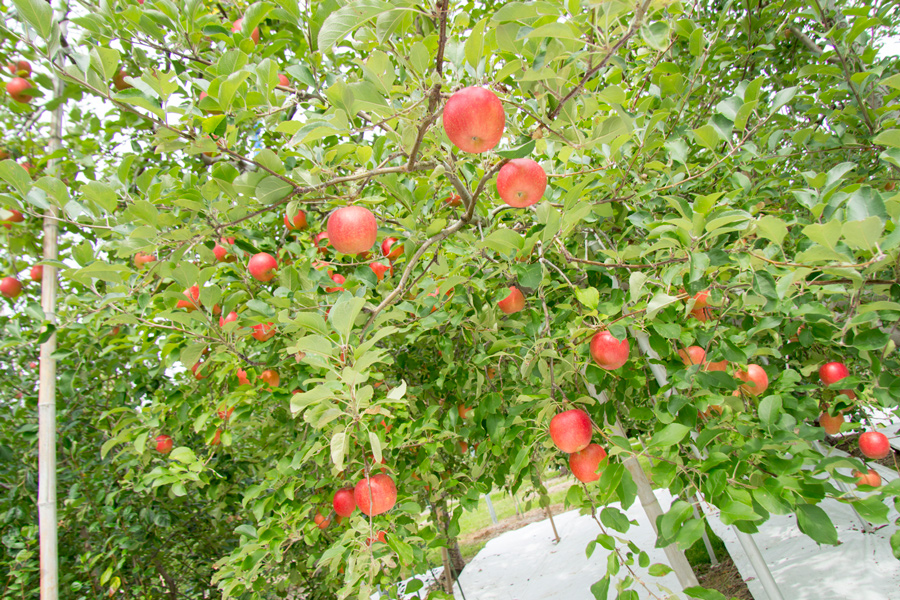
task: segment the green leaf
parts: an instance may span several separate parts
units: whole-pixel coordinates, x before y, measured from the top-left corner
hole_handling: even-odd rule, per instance
[[[696,598],[700,600],[728,600],[726,596],[716,590],[703,588],[704,587],[691,587],[683,589],[685,593],[692,598]]]
[[[517,147],[507,150],[497,151],[496,154],[502,158],[511,159],[522,158],[530,155],[534,151],[536,143],[533,139]]]
[[[692,130],[696,140],[702,146],[708,149],[713,149],[721,142],[717,129],[711,125],[707,124],[699,128]]]
[[[335,433],[331,438],[330,445],[331,458],[337,470],[339,471],[343,470],[343,464],[345,453],[346,440],[346,435],[344,431],[340,431]]]
[[[368,435],[373,456],[373,460],[375,464],[381,463],[382,459],[382,449],[380,440],[374,432],[370,431]]]
[[[760,403],[759,408],[759,414],[761,423],[771,430],[772,426],[778,421],[782,412],[782,400],[780,396],[775,395],[766,396]]]
[[[13,0],[18,12],[19,16],[25,19],[25,21],[35,29],[43,39],[47,40],[49,35],[52,30],[54,22],[53,11],[49,3],[42,0]]]
[[[654,577],[661,577],[673,571],[671,567],[662,563],[655,563],[650,565],[648,571],[649,574]]]
[[[472,28],[465,42],[464,49],[466,60],[473,68],[477,69],[480,61],[482,60],[484,52],[484,32],[487,19],[482,19]]]
[[[779,91],[774,97],[770,111],[770,115],[776,112],[782,107],[792,100],[798,91],[798,87],[792,87]]]
[[[640,271],[633,271],[629,277],[629,291],[630,301],[634,303],[638,302],[642,294],[644,286],[648,278],[646,274]]]
[[[23,197],[27,195],[31,187],[32,183],[31,179],[27,171],[20,165],[12,160],[8,159],[0,162],[0,179],[15,187],[16,191]]]
[[[595,599],[596,600],[608,600],[608,597],[610,585],[610,576],[606,575],[600,580],[591,585],[590,590]]]
[[[788,232],[787,226],[782,219],[771,215],[767,215],[760,218],[757,222],[757,232],[759,236],[771,240],[777,245],[781,245]]]
[[[590,287],[586,288],[575,288],[576,296],[579,302],[589,309],[593,310],[597,308],[599,301],[599,293],[594,287]]]
[[[603,524],[610,528],[623,533],[627,532],[630,527],[630,523],[626,515],[616,507],[605,507],[601,513],[600,518]]]
[[[330,311],[328,319],[334,329],[345,343],[349,341],[350,332],[358,315],[365,303],[365,298],[353,297],[348,294],[342,294]]]
[[[798,504],[796,513],[799,527],[801,531],[819,543],[830,545],[837,545],[839,542],[837,532],[832,522],[825,511],[821,508],[815,505],[809,504]]]
[[[107,212],[111,212],[117,208],[117,197],[114,189],[102,182],[96,181],[90,181],[81,187],[81,191],[85,199],[97,204]]]
[[[323,53],[331,51],[333,45],[344,39],[355,29],[375,19],[380,15],[395,8],[392,4],[378,0],[356,0],[332,13],[328,16],[319,31],[317,40],[318,44],[318,50]]]
[[[880,132],[873,140],[874,144],[896,148],[900,148],[900,129],[891,129]]]
[[[690,431],[689,427],[679,423],[671,423],[661,430],[654,434],[650,441],[650,447],[671,447],[680,442]]]
[[[652,318],[663,308],[679,300],[676,296],[670,296],[663,292],[657,292],[647,306],[647,317]]]
[[[510,255],[515,255],[524,247],[524,240],[522,236],[515,232],[509,229],[503,229],[501,228],[494,231],[478,244],[478,247],[482,248],[486,247]]]
[[[865,250],[874,250],[881,237],[884,226],[882,220],[876,216],[872,216],[863,220],[847,222],[843,224],[842,231],[843,238],[851,248]]]
[[[169,454],[169,458],[176,461],[184,463],[191,463],[196,462],[196,456],[193,450],[184,446],[173,449]]]

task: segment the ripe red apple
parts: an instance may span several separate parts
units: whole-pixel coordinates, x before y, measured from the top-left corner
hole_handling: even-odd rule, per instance
[[[840,431],[842,424],[846,421],[842,413],[835,416],[831,416],[826,409],[826,411],[822,412],[819,418],[819,423],[820,425],[828,435],[835,435]]]
[[[177,303],[176,308],[185,308],[188,312],[192,312],[201,306],[199,297],[200,295],[199,285],[194,285],[182,293],[188,300],[179,300]]]
[[[199,372],[202,367],[202,363],[198,361],[191,369],[192,372],[196,380],[201,380],[207,377]]]
[[[374,214],[368,209],[361,206],[351,205],[336,209],[328,218],[327,229],[328,238],[335,249],[339,252],[347,254],[358,254],[369,250],[374,245],[377,235],[377,224]]]
[[[224,327],[227,323],[234,322],[238,321],[238,315],[235,311],[231,311],[228,315],[224,317],[220,317],[219,322],[220,327]]]
[[[286,213],[284,217],[284,221],[286,228],[290,231],[301,229],[305,229],[307,226],[306,212],[299,210],[292,221]]]
[[[214,436],[210,443],[210,445],[215,446],[219,445],[221,442],[221,428],[217,428],[215,432]]]
[[[260,374],[260,379],[264,381],[268,385],[271,390],[278,386],[280,382],[280,378],[279,374],[275,370],[267,369]]]
[[[708,420],[712,417],[712,412],[714,411],[721,416],[723,412],[722,406],[718,405],[709,405],[706,411],[700,412],[698,410],[698,416],[702,416]]]
[[[591,340],[589,350],[594,361],[602,368],[608,370],[614,370],[619,368],[627,362],[630,350],[630,346],[627,339],[621,341],[616,338],[606,329],[595,334]]]
[[[11,213],[9,218],[3,221],[0,221],[6,229],[11,229],[11,223],[19,223],[24,221],[24,217],[21,212],[11,208],[6,210]]]
[[[678,350],[678,353],[682,360],[685,366],[698,365],[704,365],[706,353],[702,347],[696,346],[691,346],[684,350]]]
[[[498,174],[496,184],[499,196],[508,205],[517,208],[524,208],[537,203],[543,195],[547,186],[547,176],[543,168],[534,160],[525,158],[511,160],[502,167]]]
[[[267,253],[262,252],[254,255],[250,260],[248,264],[248,269],[251,275],[256,279],[262,282],[268,282],[276,276],[277,262],[274,257]]]
[[[887,457],[891,451],[889,440],[885,435],[879,432],[869,431],[861,434],[859,438],[859,448],[863,455],[871,459],[881,459]]]
[[[218,243],[213,247],[213,252],[218,262],[233,262],[235,259],[234,255],[230,254],[226,248]],[[227,238],[221,238],[221,243],[226,243],[232,245],[236,242],[234,237],[229,237]]]
[[[458,405],[458,414],[461,419],[466,419],[471,417],[474,411],[474,409],[466,407],[463,405]]]
[[[843,363],[839,362],[830,362],[820,366],[819,374],[821,381],[826,385],[831,385],[849,376],[849,371]]]
[[[318,511],[314,518],[314,522],[320,530],[326,529],[330,524],[330,519],[328,519],[320,513]]]
[[[333,498],[333,508],[336,514],[342,517],[348,517],[352,515],[356,508],[356,503],[353,490],[350,488],[344,488],[337,491]]]
[[[249,385],[250,383],[248,376],[246,371],[242,369],[237,369],[236,374],[239,381],[239,385]]]
[[[134,263],[137,268],[141,268],[145,265],[151,262],[155,262],[157,260],[156,256],[147,254],[142,252],[137,252],[134,257]]]
[[[698,320],[702,322],[705,322],[712,318],[712,312],[710,308],[704,308],[700,309],[695,309],[691,310],[691,315]]]
[[[737,378],[745,382],[740,388],[752,395],[757,396],[765,391],[768,386],[768,376],[763,368],[754,364],[749,364],[747,371],[740,371],[735,374]]]
[[[331,278],[338,286],[325,287],[325,291],[329,293],[343,291],[345,290],[342,286],[346,280],[344,276],[337,273],[331,274]]]
[[[384,279],[386,273],[390,271],[392,275],[393,270],[391,265],[386,265],[382,263],[378,262],[374,262],[369,265],[371,269],[375,274],[378,281],[380,281]]]
[[[696,311],[701,310],[707,307],[708,303],[709,291],[705,290],[697,293],[692,297],[695,301],[692,311]]]
[[[288,77],[284,74],[280,73],[278,75],[278,79],[279,85],[286,87],[290,87],[290,81]]]
[[[318,234],[314,236],[313,241],[317,248],[318,252],[323,254],[327,253],[329,248],[331,244],[328,235],[327,231]]]
[[[133,87],[132,85],[126,82],[124,78],[129,75],[127,71],[123,68],[114,76],[113,81],[114,86],[118,91],[122,91]]]
[[[226,408],[222,408],[217,411],[217,414],[219,418],[226,421],[230,419],[230,417],[234,410],[234,407]]]
[[[715,362],[708,362],[704,370],[709,371],[722,371],[722,372],[726,371],[728,363],[726,360]]]
[[[880,487],[882,480],[878,472],[873,469],[868,469],[867,474],[863,474],[857,470],[852,470],[852,475],[857,478],[857,486],[866,485],[873,487]]]
[[[377,532],[377,533],[375,538],[371,538],[367,537],[366,542],[367,546],[371,546],[373,543],[377,542],[386,543],[386,533],[383,529]]]
[[[473,153],[483,153],[495,147],[502,137],[505,125],[505,114],[501,101],[491,90],[481,87],[467,87],[452,94],[443,109],[443,126],[450,141],[462,151]]]
[[[388,237],[383,241],[381,246],[382,254],[392,262],[402,255],[404,248],[403,244],[399,244],[392,248],[399,241],[393,237]]]
[[[173,446],[173,441],[171,437],[162,433],[155,438],[156,442],[156,450],[163,454],[167,454],[172,450]]]
[[[452,194],[443,201],[449,206],[454,207],[461,206],[462,204],[461,196],[457,194]]]
[[[598,444],[592,443],[581,450],[570,454],[569,459],[570,469],[575,477],[581,481],[586,483],[599,480],[601,473],[597,471],[600,464],[607,456],[606,451]]]
[[[549,432],[552,440],[561,451],[569,453],[577,452],[587,447],[591,443],[592,425],[589,415],[580,409],[572,409],[557,414],[550,421]]]
[[[257,324],[252,327],[253,331],[252,336],[259,341],[265,342],[275,336],[275,328],[273,323],[269,322],[265,324],[261,323]]]
[[[519,288],[514,286],[508,286],[509,293],[504,299],[499,301],[497,305],[505,314],[512,314],[522,310],[525,305],[525,299],[523,294]]]
[[[354,497],[357,505],[364,514],[372,516],[387,512],[395,505],[397,497],[397,489],[391,477],[383,473],[379,473],[368,478],[364,478],[358,482],[354,490]]]
[[[34,265],[30,271],[30,277],[32,281],[37,282],[41,282],[43,277],[43,265]]]
[[[13,63],[8,64],[8,70],[15,76],[26,78],[30,77],[32,72],[32,68],[29,62],[25,60],[20,60]]]
[[[233,22],[232,32],[235,33],[242,31],[243,18],[240,18]],[[251,33],[250,36],[254,43],[259,43],[260,35],[259,28],[255,27]]]
[[[22,289],[21,283],[14,277],[10,276],[0,279],[0,294],[8,298],[15,298],[21,293]]]
[[[6,90],[10,97],[17,102],[22,103],[29,103],[33,97],[23,92],[32,87],[31,83],[22,77],[15,77],[6,84]]]

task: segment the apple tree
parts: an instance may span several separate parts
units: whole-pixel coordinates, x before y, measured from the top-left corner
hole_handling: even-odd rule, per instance
[[[828,456],[823,422],[849,416],[844,432],[870,429],[874,409],[896,413],[900,396],[896,347],[900,302],[897,174],[900,164],[897,61],[881,48],[898,23],[894,6],[847,3],[515,2],[216,2],[151,0],[50,5],[38,0],[0,1],[4,57],[33,64],[29,89],[12,88],[3,106],[7,159],[0,164],[3,206],[28,217],[5,232],[7,276],[21,275],[23,255],[39,259],[39,216],[55,206],[62,229],[60,280],[60,353],[73,402],[111,371],[120,374],[85,439],[97,486],[104,475],[126,500],[109,508],[115,519],[139,508],[205,515],[172,520],[170,563],[214,562],[214,571],[163,578],[168,594],[204,595],[203,580],[229,598],[367,596],[429,566],[431,552],[453,545],[461,514],[490,489],[542,486],[548,468],[570,464],[548,433],[553,416],[577,408],[590,418],[587,438],[602,447],[599,479],[570,487],[567,503],[596,515],[598,543],[615,553],[592,591],[601,599],[612,586],[657,589],[622,512],[641,492],[633,457],[649,458],[651,482],[678,498],[657,522],[660,547],[689,548],[705,529],[690,507],[696,500],[718,508],[724,521],[749,534],[772,515],[795,514],[799,528],[821,544],[838,544],[837,532],[820,504],[827,497],[847,502],[872,523],[886,523],[898,484],[845,493],[835,482],[855,483],[847,469],[865,469],[860,459]],[[41,340],[46,318],[25,295],[9,298],[4,340],[10,349]],[[95,585],[133,585],[148,574],[124,564],[133,538],[123,536],[123,555]],[[46,111],[65,110],[64,151],[45,155]],[[362,510],[339,520],[332,498],[349,489]],[[835,379],[818,373],[829,362],[843,362],[848,375]],[[60,427],[88,427],[76,413],[63,410]],[[154,543],[135,535],[134,546],[146,557]]]

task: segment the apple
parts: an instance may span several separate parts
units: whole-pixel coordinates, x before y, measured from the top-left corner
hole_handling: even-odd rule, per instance
[[[474,409],[466,407],[463,405],[459,405],[457,406],[459,417],[462,419],[468,419],[473,415]]]
[[[221,315],[222,310],[219,304],[214,304],[212,311],[213,316],[217,316]]]
[[[28,366],[32,369],[36,369],[39,368],[39,363],[34,361],[30,361]]]
[[[696,311],[701,310],[706,308],[708,304],[709,290],[699,292],[692,297],[695,300],[692,311]]]
[[[222,408],[217,411],[217,416],[221,419],[226,421],[229,420],[234,410],[234,407],[230,407],[228,408]]]
[[[172,450],[173,446],[173,441],[171,437],[162,433],[155,438],[156,442],[156,450],[163,454],[167,454]]]
[[[6,229],[11,229],[11,223],[19,223],[24,221],[24,217],[21,212],[14,209],[7,209],[11,214],[9,218],[3,221],[0,221]]]
[[[201,306],[199,298],[200,292],[198,285],[194,285],[182,293],[188,300],[179,300],[177,303],[176,308],[185,308],[190,313]]]
[[[707,308],[700,309],[695,309],[691,310],[691,315],[698,320],[702,322],[708,321],[712,316],[711,309]]]
[[[202,366],[202,362],[197,362],[191,369],[192,373],[193,373],[196,380],[201,380],[206,378],[206,376],[201,374],[199,371]]]
[[[285,87],[290,87],[290,82],[289,78],[285,75],[279,72],[278,77],[278,84]]]
[[[464,454],[468,452],[468,444],[465,440],[461,440],[457,442],[460,450],[460,452]]]
[[[768,386],[768,376],[763,368],[754,364],[749,364],[746,371],[740,371],[735,374],[737,378],[745,382],[740,388],[752,395],[757,396],[765,391]]]
[[[234,322],[238,321],[238,315],[235,311],[231,311],[228,315],[224,317],[220,317],[219,322],[220,328],[224,328],[227,323]]]
[[[819,423],[820,425],[828,435],[835,435],[840,431],[842,424],[846,421],[842,413],[832,417],[827,410],[822,412],[819,418]]]
[[[714,411],[721,416],[723,412],[723,407],[719,405],[709,405],[706,411],[700,412],[698,410],[698,416],[702,416],[706,419],[710,419],[712,416],[712,412]]]
[[[393,427],[393,425],[389,424],[384,420],[386,419],[382,419],[380,423],[381,426],[385,429],[385,433],[389,433]],[[384,459],[381,461],[384,462]]]
[[[366,542],[367,546],[371,546],[373,543],[377,542],[386,543],[386,533],[383,529],[377,532],[375,539],[373,538],[367,537]]]
[[[221,441],[221,428],[217,428],[215,432],[214,436],[211,442],[210,441],[210,445],[215,446],[219,445]]]
[[[377,224],[374,214],[368,209],[361,206],[351,205],[339,208],[329,215],[327,226],[327,234],[332,246],[339,252],[347,254],[356,254],[367,251],[375,244],[377,233]]]
[[[728,362],[725,360],[715,362],[708,362],[705,368],[706,371],[721,371],[723,372],[727,370]]]
[[[325,291],[329,293],[341,291],[345,291],[342,286],[346,280],[344,276],[337,273],[331,274],[331,278],[338,286],[325,287]]]
[[[276,276],[277,262],[274,257],[267,253],[262,252],[254,255],[250,260],[248,265],[248,269],[251,275],[256,279],[262,282],[268,282]]]
[[[290,231],[307,228],[307,224],[306,213],[300,209],[291,221],[289,215],[285,214],[284,221],[286,228]]]
[[[30,77],[32,72],[32,68],[29,62],[25,60],[20,60],[16,62],[8,64],[8,70],[15,76],[26,78]]]
[[[380,473],[360,480],[354,488],[354,497],[357,505],[364,514],[372,516],[387,512],[395,505],[397,497],[397,490],[394,482],[391,477],[383,473]]]
[[[278,386],[280,382],[280,378],[279,374],[275,370],[267,369],[260,374],[260,379],[264,381],[268,385],[271,390]]]
[[[236,372],[239,381],[239,385],[249,385],[250,383],[248,376],[246,371],[242,369],[237,369]]]
[[[392,262],[402,255],[404,248],[403,244],[400,244],[392,248],[398,241],[395,237],[388,237],[383,241],[381,246],[382,254]]]
[[[21,283],[14,277],[10,276],[0,279],[0,294],[8,298],[15,298],[21,293],[22,289]]]
[[[327,230],[326,232],[322,232],[313,237],[313,241],[317,248],[318,252],[324,254],[328,252],[328,248],[331,244],[328,235]]]
[[[497,305],[505,314],[512,314],[521,311],[525,305],[525,299],[523,294],[519,288],[514,286],[508,286],[509,293],[504,299],[499,301]]]
[[[356,503],[353,490],[350,488],[344,488],[337,491],[334,495],[332,505],[336,514],[341,517],[350,517],[356,509]]]
[[[374,262],[369,265],[371,269],[375,274],[378,281],[382,281],[384,278],[386,273],[390,272],[391,275],[393,270],[391,265],[386,265],[382,263],[378,262]]]
[[[148,263],[157,261],[156,255],[151,255],[141,252],[137,252],[134,257],[134,263],[137,268],[141,268]]]
[[[17,102],[22,103],[30,103],[32,96],[23,92],[32,87],[31,83],[22,77],[15,77],[6,84],[6,90],[10,97]]]
[[[456,194],[452,194],[447,197],[444,201],[447,205],[453,207],[457,207],[462,205],[462,200],[460,195]]]
[[[861,434],[858,441],[860,450],[865,457],[872,459],[882,459],[886,457],[890,454],[891,450],[890,444],[888,438],[880,432],[869,431]]]
[[[123,68],[114,76],[113,81],[114,86],[118,91],[122,91],[134,87],[123,79],[128,76],[128,72]]]
[[[590,444],[592,435],[592,425],[590,417],[583,411],[579,409],[572,409],[557,414],[550,421],[549,432],[552,440],[561,451],[568,453],[577,452],[585,448]]]
[[[684,350],[679,350],[678,353],[682,360],[685,366],[698,365],[704,365],[706,353],[704,349],[698,346],[691,346]]]
[[[326,529],[330,524],[330,519],[328,519],[324,516],[321,513],[317,512],[314,518],[314,522],[320,530]]]
[[[824,384],[829,386],[849,376],[849,371],[843,363],[839,362],[830,362],[821,366],[819,370],[819,375],[821,380]]]
[[[218,262],[233,262],[235,259],[234,255],[230,254],[226,248],[218,243],[213,247],[213,252]],[[233,246],[235,242],[235,237],[229,237],[227,238],[221,238],[221,243],[226,243]]]
[[[863,474],[857,470],[852,470],[852,475],[857,478],[857,486],[866,485],[873,487],[880,487],[882,480],[878,472],[873,469],[868,469],[867,474]]]
[[[599,480],[602,473],[597,470],[601,462],[606,458],[607,454],[605,450],[598,444],[592,443],[581,450],[570,454],[569,459],[570,469],[575,477],[579,480],[586,483]]]
[[[241,32],[243,23],[243,18],[240,18],[233,22],[232,33]],[[259,28],[255,27],[251,33],[250,37],[255,43],[259,44],[260,35]]]
[[[449,139],[456,147],[465,152],[476,153],[483,153],[495,147],[502,137],[505,125],[505,114],[501,101],[492,91],[483,87],[466,87],[452,94],[443,109],[443,127]]]
[[[499,196],[507,205],[517,208],[524,208],[537,203],[543,195],[547,186],[547,176],[543,168],[534,160],[526,158],[512,159],[502,167],[497,176],[496,186]]]
[[[265,324],[261,323],[257,324],[252,327],[253,331],[252,336],[259,341],[264,342],[275,336],[275,329],[273,323],[269,322]]]
[[[596,363],[602,368],[608,370],[614,370],[619,368],[627,362],[630,350],[630,346],[628,340],[619,340],[612,335],[608,330],[604,330],[595,334],[591,340],[589,348],[591,356]]]
[[[34,265],[30,271],[30,277],[32,281],[37,282],[41,282],[43,277],[43,265]]]

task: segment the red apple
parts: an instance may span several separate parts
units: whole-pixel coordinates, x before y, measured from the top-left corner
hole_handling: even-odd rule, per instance
[[[710,308],[704,308],[700,309],[695,309],[691,310],[691,315],[698,320],[702,322],[705,322],[712,318],[712,313]]]
[[[382,263],[378,262],[374,262],[369,265],[371,269],[375,274],[379,282],[384,279],[386,273],[391,272],[391,275],[393,270],[391,265],[386,265]]]
[[[879,432],[869,431],[861,434],[859,438],[859,448],[863,455],[871,459],[882,459],[888,456],[891,451],[889,440],[885,435]]]
[[[43,277],[43,265],[34,265],[30,271],[30,278],[35,282],[41,282]]]
[[[320,530],[326,529],[330,524],[330,519],[328,519],[320,513],[317,512],[314,518],[314,522]]]
[[[179,300],[177,303],[176,308],[185,308],[189,313],[200,307],[200,299],[199,301],[200,291],[198,285],[195,285],[184,291],[183,294],[188,300]]]
[[[11,223],[19,223],[24,221],[24,217],[21,212],[14,209],[7,209],[11,214],[9,218],[3,221],[0,221],[6,229],[11,229]]]
[[[504,299],[499,301],[497,305],[505,314],[512,314],[522,310],[525,305],[525,299],[523,294],[519,288],[514,286],[508,286],[509,293]]]
[[[328,238],[335,249],[339,252],[347,254],[356,254],[367,251],[374,245],[377,235],[377,224],[374,214],[368,209],[361,206],[351,205],[336,209],[328,218],[327,229]]]
[[[278,79],[279,85],[286,87],[290,87],[290,82],[289,78],[285,75],[281,73],[278,74]]]
[[[10,72],[15,76],[26,78],[30,77],[32,72],[32,68],[29,62],[25,60],[20,60],[15,63],[8,64],[8,68]]]
[[[749,364],[747,371],[740,371],[735,374],[737,378],[745,382],[740,388],[752,395],[757,396],[765,391],[768,386],[768,376],[763,368],[754,364]]]
[[[219,445],[221,442],[221,428],[217,428],[215,432],[214,436],[210,443],[210,445],[215,446]]]
[[[517,208],[524,208],[537,203],[545,192],[547,185],[547,176],[543,168],[534,160],[525,158],[511,160],[502,167],[498,174],[496,184],[499,196],[508,205]]]
[[[404,248],[403,244],[399,244],[392,248],[398,241],[395,237],[388,237],[383,241],[381,246],[382,254],[392,262],[402,255]]]
[[[237,369],[236,372],[239,381],[239,385],[249,385],[250,383],[248,376],[246,371],[242,369]]]
[[[313,241],[317,248],[318,252],[324,254],[328,252],[328,248],[331,244],[328,235],[327,230],[326,232],[322,232],[313,237]]]
[[[820,425],[828,435],[835,435],[840,431],[842,424],[846,421],[842,413],[835,416],[831,416],[826,409],[820,416],[819,421]]]
[[[248,269],[251,275],[256,279],[262,282],[268,282],[276,276],[277,262],[275,258],[269,254],[262,252],[254,255],[250,260],[248,265]]]
[[[266,341],[275,336],[275,329],[273,323],[269,322],[265,324],[261,323],[257,324],[252,327],[253,331],[252,336],[259,341]]]
[[[501,101],[491,90],[481,87],[467,87],[452,94],[443,110],[443,126],[451,142],[462,151],[473,153],[483,153],[495,147],[502,137],[505,125],[505,114]]]
[[[705,370],[708,371],[726,371],[728,363],[726,360],[715,362],[711,362],[707,363]]]
[[[458,414],[461,419],[466,419],[471,417],[474,411],[474,409],[466,407],[463,405],[458,405]]]
[[[220,327],[224,327],[227,323],[234,322],[238,321],[238,315],[235,311],[231,311],[228,315],[224,317],[220,317],[219,322]]]
[[[213,252],[218,262],[233,262],[235,259],[234,255],[230,254],[226,248],[218,243],[213,247]],[[226,243],[232,246],[235,242],[235,237],[229,237],[227,238],[221,238],[221,243]]]
[[[395,505],[397,497],[397,490],[393,480],[387,474],[379,473],[369,478],[365,478],[359,481],[354,490],[354,497],[357,505],[364,514],[372,516],[387,512]]]
[[[331,274],[331,278],[338,286],[326,287],[325,291],[329,293],[343,291],[344,289],[342,286],[346,281],[345,277],[337,273]]]
[[[134,257],[134,263],[137,268],[142,268],[146,264],[157,260],[156,256],[147,254],[142,252],[137,252]]]
[[[196,380],[201,380],[207,377],[199,372],[202,367],[202,363],[198,361],[191,369],[192,372]]]
[[[571,409],[555,415],[550,421],[549,432],[553,441],[560,450],[567,453],[577,452],[587,447],[591,443],[592,425],[590,417],[583,411],[579,409]]]
[[[240,18],[233,22],[232,32],[234,33],[241,32],[243,23],[243,18]],[[254,43],[259,43],[260,35],[259,28],[255,27],[251,33],[250,36]]]
[[[865,475],[856,470],[852,470],[852,475],[857,478],[857,486],[866,485],[873,487],[880,487],[882,480],[878,472],[873,469],[868,469],[868,471]]]
[[[570,469],[576,478],[585,483],[599,480],[601,473],[597,470],[601,462],[606,458],[607,454],[605,450],[598,444],[591,443],[582,450],[570,454],[569,459]]]
[[[21,283],[14,277],[10,276],[0,279],[0,294],[8,298],[15,298],[21,293],[22,289]]]
[[[128,72],[123,68],[114,76],[113,81],[114,86],[118,91],[122,91],[134,87],[123,79],[128,76]]]
[[[356,503],[353,490],[350,488],[344,488],[337,491],[333,498],[333,508],[336,514],[342,517],[348,517],[352,515],[356,508]]]
[[[286,213],[284,217],[284,222],[287,229],[291,231],[299,229],[303,229],[307,227],[306,213],[300,209],[294,217],[292,222]]]
[[[849,371],[843,363],[839,362],[830,362],[820,366],[819,374],[821,381],[826,385],[831,385],[849,376]]]
[[[461,196],[456,194],[452,194],[443,201],[449,206],[454,207],[461,206],[462,204]]]
[[[386,533],[383,529],[377,532],[377,533],[375,538],[367,538],[366,541],[367,546],[371,546],[373,543],[377,542],[386,543]]]
[[[270,389],[273,389],[279,385],[280,381],[280,377],[278,373],[273,370],[269,369],[264,371],[260,374],[260,379],[264,381],[268,385]]]
[[[22,77],[15,77],[8,82],[6,86],[6,90],[10,97],[17,102],[22,103],[29,103],[33,97],[23,92],[32,87],[31,83]]]
[[[217,415],[220,419],[228,421],[234,410],[233,406],[228,408],[222,408],[217,411]]]
[[[695,301],[692,311],[702,310],[707,307],[708,303],[709,291],[701,291],[696,294],[692,297]]]
[[[630,346],[627,339],[621,341],[616,338],[606,329],[595,334],[591,340],[589,349],[592,359],[602,368],[608,370],[614,370],[619,368],[627,362],[629,356]]]
[[[163,454],[167,454],[172,450],[173,446],[173,441],[171,437],[162,433],[155,438],[156,442],[156,450]]]
[[[678,353],[682,360],[685,366],[698,365],[704,365],[706,353],[704,349],[698,346],[691,346],[684,350],[679,350]]]

